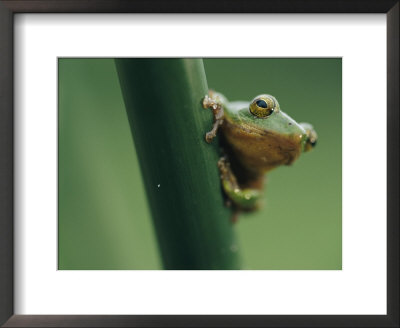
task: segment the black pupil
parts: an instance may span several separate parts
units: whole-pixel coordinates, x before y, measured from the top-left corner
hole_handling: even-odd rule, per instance
[[[267,103],[263,100],[260,100],[256,101],[257,106],[263,108],[268,108],[268,107]]]

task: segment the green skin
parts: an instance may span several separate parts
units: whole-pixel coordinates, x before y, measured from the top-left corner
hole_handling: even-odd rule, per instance
[[[222,187],[229,201],[234,208],[235,212],[255,210],[260,207],[265,173],[281,165],[291,165],[303,151],[308,151],[316,145],[317,135],[311,124],[305,123],[298,123],[280,110],[278,101],[270,95],[260,95],[251,102],[230,102],[221,94],[211,91],[204,99],[202,107],[212,109],[214,116],[214,124],[212,130],[206,134],[206,141],[211,142],[219,129],[221,136],[221,143],[224,153],[218,163],[221,176]],[[255,105],[259,99],[266,99],[270,105],[268,111]],[[269,112],[264,118],[259,115],[258,110],[263,114]]]

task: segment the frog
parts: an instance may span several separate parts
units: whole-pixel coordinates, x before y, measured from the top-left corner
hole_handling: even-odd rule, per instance
[[[314,127],[308,123],[298,123],[288,115],[281,110],[278,100],[270,94],[261,94],[255,97],[250,101],[236,101],[230,102],[224,95],[210,89],[202,101],[203,108],[212,110],[213,116],[213,122],[212,129],[205,134],[205,141],[210,144],[218,134],[221,154],[217,164],[219,170],[222,188],[226,200],[226,204],[233,209],[232,221],[236,223],[239,213],[255,211],[262,207],[263,192],[267,173],[276,168],[283,165],[292,165],[299,157],[301,153],[310,151],[316,146],[318,137]]]

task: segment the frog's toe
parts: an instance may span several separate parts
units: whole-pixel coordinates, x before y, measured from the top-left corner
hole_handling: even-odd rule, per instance
[[[207,132],[205,136],[205,139],[207,143],[211,143],[214,137],[216,137],[216,133],[215,133],[212,131],[208,132]]]
[[[238,220],[240,212],[240,210],[238,209],[236,209],[232,211],[231,217],[230,219],[232,224],[235,224]]]
[[[231,200],[230,199],[226,199],[225,202],[225,206],[229,208],[233,206],[231,205],[233,205]]]
[[[206,109],[210,107],[212,103],[211,99],[207,94],[203,99],[202,105],[204,109]]]

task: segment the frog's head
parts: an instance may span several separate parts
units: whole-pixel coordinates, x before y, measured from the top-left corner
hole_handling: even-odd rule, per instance
[[[254,98],[250,104],[249,111],[257,120],[253,120],[256,124],[267,131],[273,131],[285,137],[292,137],[298,135],[300,140],[300,145],[303,151],[309,151],[316,145],[317,139],[317,135],[312,125],[307,123],[298,123],[280,110],[280,106],[276,98],[270,95],[264,94]]]
[[[298,123],[282,111],[276,98],[270,95],[264,94],[256,97],[252,100],[248,108],[241,108],[237,113],[236,122],[242,127],[241,138],[243,143],[238,139],[230,141],[234,144],[236,143],[236,150],[240,152],[240,156],[246,161],[246,166],[253,166],[256,171],[267,171],[280,165],[288,165],[294,162],[299,156],[302,151],[308,151],[316,145],[317,136],[313,128],[310,124]]]

